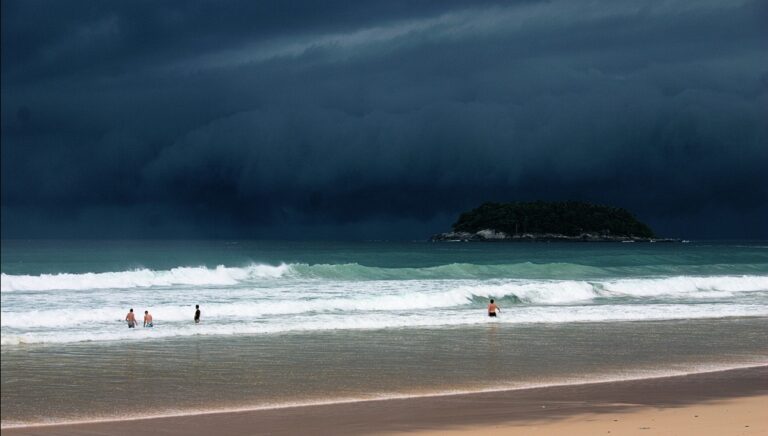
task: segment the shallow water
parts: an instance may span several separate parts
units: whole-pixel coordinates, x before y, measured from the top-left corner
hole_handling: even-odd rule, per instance
[[[740,319],[536,325],[508,325],[495,323],[465,327],[295,333],[268,335],[213,337],[199,336],[126,343],[90,343],[4,347],[2,353],[2,425],[36,422],[124,417],[313,402],[531,386],[546,383],[573,382],[682,373],[745,365],[768,364],[768,318],[744,318]]]

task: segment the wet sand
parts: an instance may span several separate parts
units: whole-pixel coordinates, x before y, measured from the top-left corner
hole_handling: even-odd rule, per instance
[[[661,408],[653,407],[635,408],[624,412],[610,413],[585,413],[562,419],[527,422],[512,422],[497,424],[454,427],[446,427],[435,430],[390,433],[390,435],[435,436],[441,435],[450,436],[522,436],[555,435],[586,436],[599,435],[693,435],[716,436],[739,435],[761,435],[768,434],[768,421],[765,417],[768,406],[768,395],[748,397],[685,405],[681,407],[671,407]]]
[[[264,434],[277,435],[310,434],[321,435],[386,434],[576,434],[719,434],[765,434],[768,430],[764,412],[768,403],[768,366],[669,377],[483,393],[362,402],[146,419],[3,429],[3,435],[125,435],[146,432],[156,435],[197,434],[242,435]]]

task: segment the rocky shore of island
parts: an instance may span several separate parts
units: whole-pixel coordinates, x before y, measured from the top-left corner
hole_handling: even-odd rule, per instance
[[[434,235],[429,239],[434,242],[510,242],[620,242],[624,243],[643,242],[651,243],[662,242],[688,242],[683,240],[675,238],[650,238],[634,236],[620,236],[607,234],[589,233],[584,233],[576,235],[569,235],[550,233],[534,233],[508,234],[490,229],[484,229],[473,233],[467,232],[447,232]]]

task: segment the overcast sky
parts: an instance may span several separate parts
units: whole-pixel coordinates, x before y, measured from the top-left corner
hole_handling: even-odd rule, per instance
[[[372,239],[422,239],[449,228],[459,212],[487,201],[582,200],[625,207],[663,235],[691,238],[768,238],[768,3],[764,0],[433,1],[71,1],[2,0],[2,238],[95,238],[172,237]]]

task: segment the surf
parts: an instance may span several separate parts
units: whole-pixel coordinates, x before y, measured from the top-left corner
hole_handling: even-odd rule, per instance
[[[282,277],[290,267],[285,264],[276,265],[253,264],[243,268],[219,266],[214,268],[200,267],[180,267],[157,271],[144,268],[124,271],[96,273],[92,272],[79,274],[69,273],[31,275],[13,275],[2,273],[0,277],[0,290],[9,292],[18,291],[79,290],[104,289],[120,289],[175,286],[179,285],[198,286],[223,286],[234,285],[249,280]]]

